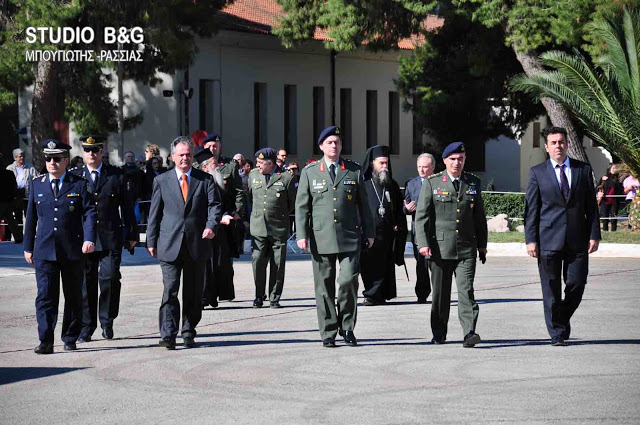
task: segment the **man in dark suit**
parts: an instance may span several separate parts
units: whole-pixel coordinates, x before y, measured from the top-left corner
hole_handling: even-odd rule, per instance
[[[545,139],[545,148],[551,159],[531,168],[526,194],[525,222],[525,235],[528,255],[537,258],[541,281],[546,324],[553,346],[565,346],[571,332],[570,319],[580,304],[587,280],[588,268],[588,254],[597,251],[601,237],[596,198],[591,167],[587,164],[567,157],[568,147],[565,128],[551,127],[544,130],[542,134]],[[563,276],[565,283],[565,297],[563,301],[561,293]]]
[[[177,296],[180,284],[180,274],[183,274],[183,308],[181,332],[185,348],[195,348],[196,327],[201,318],[201,302],[205,264],[211,255],[210,245],[208,239],[213,239],[222,214],[220,201],[211,175],[196,169],[192,168],[194,147],[190,139],[186,137],[178,137],[171,143],[171,153],[175,168],[156,177],[154,181],[147,233],[147,248],[151,256],[156,257],[160,260],[163,275],[164,291],[159,313],[159,323],[161,338],[159,345],[170,350],[175,349],[175,340],[177,335],[180,316],[180,306]]]
[[[88,254],[94,251],[96,216],[95,207],[87,190],[87,181],[82,177],[67,172],[70,146],[54,139],[47,139],[42,144],[47,174],[36,176],[31,182],[25,225],[24,244],[24,257],[28,263],[35,266],[37,286],[36,313],[40,343],[34,350],[37,354],[53,354],[54,329],[57,322],[61,275],[65,302],[62,330],[65,351],[76,350],[76,343],[82,327],[82,304],[83,254]]]
[[[83,150],[84,167],[68,170],[73,174],[80,175],[86,179],[96,207],[96,247],[94,252],[85,256],[85,277],[83,285],[83,326],[78,342],[90,342],[97,325],[98,315],[102,331],[102,336],[106,339],[113,339],[113,323],[119,311],[121,284],[120,268],[123,244],[126,239],[126,249],[131,250],[138,243],[139,235],[134,210],[136,192],[121,169],[103,162],[105,137],[92,135],[79,137]]]
[[[429,267],[429,260],[420,254],[416,242],[415,211],[416,210],[422,186],[426,178],[433,174],[435,168],[436,162],[435,158],[430,153],[422,153],[417,160],[417,164],[418,176],[408,181],[405,185],[404,201],[403,210],[406,215],[411,215],[412,221],[412,239],[414,256],[416,260],[416,281],[415,290],[418,304],[426,304],[427,299],[431,292],[431,286],[428,269]]]

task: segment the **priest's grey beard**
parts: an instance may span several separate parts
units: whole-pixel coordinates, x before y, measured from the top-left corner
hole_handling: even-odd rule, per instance
[[[213,176],[215,183],[218,187],[222,189],[223,187],[223,179],[220,172],[216,169],[209,168],[209,174]]]
[[[373,179],[375,183],[381,186],[383,186],[391,182],[391,177],[388,171],[384,170],[380,172],[379,173],[374,171],[372,174]]]

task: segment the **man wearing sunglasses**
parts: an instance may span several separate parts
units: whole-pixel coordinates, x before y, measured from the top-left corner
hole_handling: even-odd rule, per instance
[[[30,183],[29,198],[25,223],[24,246],[24,256],[27,263],[35,266],[37,287],[36,306],[36,314],[40,344],[33,350],[38,354],[53,354],[54,329],[57,322],[61,275],[65,302],[62,330],[62,337],[65,351],[75,350],[82,325],[82,303],[83,255],[94,251],[96,212],[87,188],[87,179],[67,172],[70,146],[54,139],[47,139],[42,144],[47,173],[36,177]]]
[[[105,140],[103,136],[92,135],[79,137],[82,144],[85,166],[69,170],[70,173],[84,177],[87,181],[87,186],[92,195],[96,211],[96,244],[95,251],[85,256],[85,274],[82,289],[83,307],[82,328],[78,342],[90,342],[97,327],[97,318],[99,318],[103,338],[113,339],[113,323],[119,312],[121,281],[120,266],[123,245],[132,252],[139,239],[134,209],[136,194],[122,170],[104,162],[104,150]],[[98,287],[101,291],[98,297]]]

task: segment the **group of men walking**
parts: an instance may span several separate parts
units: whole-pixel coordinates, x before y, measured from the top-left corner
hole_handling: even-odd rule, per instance
[[[338,334],[352,347],[358,344],[354,331],[357,317],[358,275],[363,276],[365,305],[382,304],[396,296],[395,265],[403,265],[407,230],[405,214],[411,214],[417,280],[415,289],[419,304],[432,295],[431,324],[434,345],[446,343],[452,283],[455,274],[464,347],[473,347],[482,340],[476,331],[479,308],[474,296],[474,281],[477,259],[485,264],[487,252],[487,229],[480,178],[464,171],[466,154],[463,142],[450,143],[442,153],[445,170],[434,175],[435,159],[429,153],[418,157],[418,177],[407,182],[404,197],[392,176],[389,151],[384,145],[369,148],[362,166],[341,156],[340,128],[331,125],[317,139],[323,158],[304,167],[298,179],[279,168],[276,151],[267,147],[256,152],[257,167],[249,173],[248,190],[253,208],[250,219],[255,297],[253,306],[259,309],[267,298],[271,308],[279,308],[283,289],[290,213],[295,210],[297,247],[311,253],[319,330],[324,347],[335,347]],[[47,173],[32,180],[25,229],[25,259],[36,266],[38,289],[36,304],[40,343],[35,353],[53,353],[53,331],[57,315],[60,274],[66,299],[62,333],[66,351],[76,349],[76,341],[90,341],[99,317],[103,338],[113,339],[113,321],[119,309],[121,246],[132,248],[138,241],[133,205],[135,201],[119,169],[101,163],[103,139],[89,136],[82,139],[86,167],[66,172],[70,147],[54,139],[43,142]],[[196,327],[202,316],[203,305],[217,306],[218,300],[234,299],[232,257],[240,254],[242,241],[236,237],[245,202],[236,162],[220,155],[221,139],[213,133],[205,138],[204,150],[195,155],[192,140],[180,136],[171,143],[171,154],[176,167],[154,179],[147,231],[147,251],[161,263],[164,290],[159,312],[160,346],[174,350],[179,332],[186,348],[196,347]],[[553,345],[565,345],[570,333],[569,319],[580,303],[587,276],[588,254],[596,250],[600,239],[595,194],[588,165],[567,158],[566,131],[553,127],[545,133],[545,146],[551,159],[532,169],[527,190],[526,235],[528,253],[538,258],[547,324]],[[183,311],[177,298],[182,274]],[[564,301],[561,296],[562,270],[567,288]],[[267,288],[267,265],[271,267]]]

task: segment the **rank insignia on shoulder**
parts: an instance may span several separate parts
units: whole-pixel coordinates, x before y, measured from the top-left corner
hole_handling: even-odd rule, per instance
[[[343,183],[345,185],[356,185],[357,183],[356,181],[350,180],[344,180]]]

